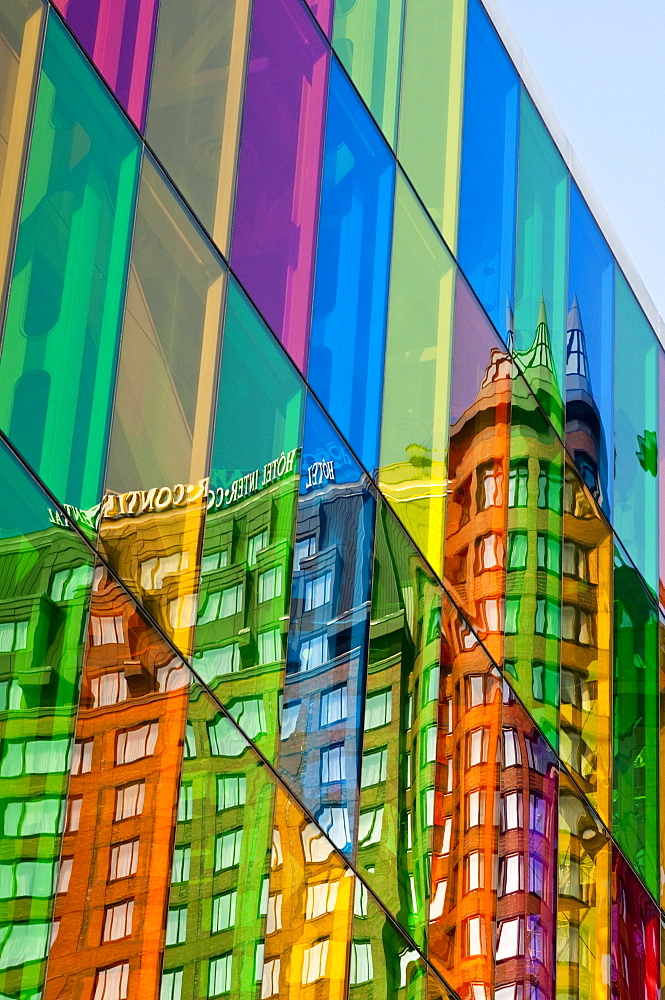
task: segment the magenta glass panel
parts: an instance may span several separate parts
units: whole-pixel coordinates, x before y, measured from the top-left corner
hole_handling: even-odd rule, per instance
[[[306,0],[307,4],[311,9],[328,38],[330,38],[332,26],[334,0]]]
[[[232,267],[256,305],[301,370],[306,368],[322,158],[324,116],[330,54],[323,38],[305,8],[295,0],[255,0],[239,160],[239,171],[231,257]]]
[[[620,853],[615,847],[613,859],[612,890],[612,1000],[659,1000],[660,926],[658,908]]]
[[[659,500],[659,524],[658,528],[659,550],[659,599],[661,608],[665,610],[665,481],[665,447],[661,444],[659,452],[659,475],[660,479]],[[665,443],[665,353],[660,349],[658,356],[659,390],[658,394],[659,404],[659,431],[658,440]]]
[[[143,132],[158,5],[158,0],[52,0],[64,17],[71,30],[115,94],[118,100],[137,126]]]

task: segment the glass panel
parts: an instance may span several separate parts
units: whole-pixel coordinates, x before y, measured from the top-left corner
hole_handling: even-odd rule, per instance
[[[439,708],[434,843],[429,938],[430,960],[462,998],[491,1000],[494,980],[493,949],[496,907],[496,863],[498,846],[499,760],[512,761],[520,751],[517,733],[502,731],[502,686],[499,673],[448,598],[443,601],[442,687]]]
[[[184,6],[177,0],[161,0],[146,133],[149,142],[195,213],[223,253],[228,254],[229,232],[247,48],[251,0],[235,0],[221,5],[213,0],[194,0]]]
[[[335,61],[331,70],[310,355],[309,378],[312,387],[369,471],[377,467],[386,321],[395,169],[395,162],[342,70]]]
[[[0,296],[6,301],[4,291],[19,205],[19,192],[22,181],[29,134],[29,123],[36,76],[38,50],[40,46],[45,7],[41,0],[7,0],[0,14],[0,91],[4,97],[0,114],[0,229]],[[0,312],[0,325],[3,318]]]
[[[559,790],[559,862],[557,936],[557,994],[573,1000],[601,1000],[610,996],[607,978],[610,955],[611,843],[608,835],[568,777],[561,772]]]
[[[340,850],[351,853],[356,840],[361,746],[361,732],[369,624],[375,497],[364,474],[313,399],[308,397],[305,419],[303,452],[298,503],[289,637],[281,730],[280,773],[301,796],[304,803]]]
[[[282,691],[291,585],[293,541],[299,465],[298,457],[304,392],[299,377],[270,332],[264,326],[235,282],[231,282],[228,294],[209,495],[203,555],[194,669],[271,761],[275,759],[278,734],[278,700]]]
[[[568,174],[560,155],[529,97],[523,88],[521,101],[515,290],[514,344],[519,365],[558,433],[563,433],[562,395],[565,367],[566,285],[568,246]]]
[[[659,350],[656,338],[625,279],[617,267],[616,278],[615,394],[614,414],[615,448],[614,500],[614,528],[653,593],[658,591],[658,548],[656,534],[658,503],[657,459],[658,455],[657,431],[658,411],[658,362]]]
[[[144,123],[158,5],[158,0],[84,0],[54,0],[55,5],[63,15],[69,26],[112,90],[120,103],[142,132]]]
[[[48,25],[0,368],[0,426],[58,498],[78,508],[89,508],[100,502],[119,340],[138,163],[138,140],[57,18],[51,17]]]
[[[280,787],[276,796],[270,876],[263,904],[266,915],[266,933],[261,992],[261,998],[277,997],[292,1000],[313,996],[320,1000],[345,1000],[355,878],[331,844]]]
[[[430,873],[435,801],[436,732],[439,689],[441,593],[437,583],[388,506],[380,504],[376,532],[368,672],[365,703],[358,842],[358,871],[421,949],[425,945],[430,889]]]
[[[618,545],[614,553],[614,800],[613,832],[618,843],[641,875],[654,896],[658,896],[658,682],[658,616],[643,581]]]
[[[659,574],[658,595],[661,608],[665,614],[665,480],[665,351],[658,349],[658,358],[659,439],[663,443],[658,454],[658,468],[661,487],[658,493],[659,503],[658,543],[659,557]]]
[[[329,39],[332,29],[334,0],[306,0],[306,1],[326,35]]]
[[[1,442],[0,447],[0,596],[0,814],[2,853],[0,867],[0,995],[30,997],[42,994],[62,837],[66,814],[65,803],[75,725],[81,665],[93,572],[91,552],[61,514],[49,508],[49,501]]]
[[[248,73],[244,104],[231,260],[236,274],[270,326],[301,370],[306,370],[319,199],[329,55],[325,42],[304,7],[287,0],[254,0]]]
[[[516,699],[508,685],[504,685],[503,710],[502,718],[504,747],[511,747],[503,759],[499,816],[499,868],[498,881],[495,997],[508,997],[512,986],[515,991],[512,995],[553,1000],[555,993],[555,949],[557,890],[557,839],[558,811],[557,804],[558,766],[555,758],[535,725]]]
[[[562,549],[563,447],[525,381],[514,366],[511,417],[510,466],[507,497],[509,550],[506,577],[505,642],[504,670],[509,681],[552,745],[558,747],[559,733],[561,604],[562,584]],[[544,381],[539,391],[541,400],[547,387]]]
[[[457,243],[458,204],[466,16],[466,0],[454,0],[445,4],[407,3],[405,13],[399,119],[398,153],[400,161],[434,222],[441,231],[449,247],[454,251]]]
[[[197,599],[199,549],[208,495],[207,472],[225,271],[150,160],[145,159],[140,188],[106,480],[107,497],[102,510],[100,544],[106,558],[186,655],[191,651]]]
[[[509,475],[510,413],[512,361],[462,277],[458,274],[456,287],[455,322],[451,385],[450,440],[448,456],[448,498],[446,516],[445,579],[451,593],[497,663],[501,662],[503,651],[503,615],[504,611],[506,551],[512,566],[523,565],[525,541],[519,534],[506,535],[506,523]]]
[[[500,334],[506,338],[512,327],[512,314],[506,328],[506,311],[512,301],[515,243],[517,179],[517,157],[520,93],[519,78],[480,1],[469,0],[467,36],[458,249],[460,265]]]
[[[163,936],[163,924],[169,890],[173,832],[188,701],[189,672],[170,646],[148,625],[140,610],[100,564],[95,571],[86,652],[69,787],[68,817],[76,801],[79,821],[65,828],[62,859],[71,859],[71,880],[60,884],[54,912],[58,933],[51,947],[45,1000],[52,1000],[85,987],[90,997],[93,981],[101,998],[100,978],[128,980],[127,997],[156,997]],[[131,901],[131,912],[112,907]],[[105,943],[123,938],[123,944]]]
[[[170,1000],[209,996],[259,997],[262,968],[258,954],[266,929],[267,886],[272,838],[275,782],[265,767],[260,766],[260,759],[200,686],[194,682],[190,691],[179,809],[172,868],[166,944],[160,997]]]
[[[570,309],[567,321],[566,378],[566,445],[583,480],[606,514],[611,511],[613,482],[611,449],[614,433],[614,371],[614,260],[577,187],[572,184],[570,203],[569,294]]]
[[[404,0],[363,0],[359,3],[352,0],[336,0],[333,27],[333,47],[389,143],[394,147],[396,139],[404,10]]]
[[[619,852],[614,848],[613,855],[612,903],[612,994],[619,1000],[630,1000],[636,996],[643,997],[647,1000],[657,1000],[659,995],[660,953],[660,921],[656,906]]]
[[[441,572],[443,558],[449,385],[453,302],[455,274],[453,261],[402,175],[397,179],[386,356],[380,462],[380,488],[436,571]]]

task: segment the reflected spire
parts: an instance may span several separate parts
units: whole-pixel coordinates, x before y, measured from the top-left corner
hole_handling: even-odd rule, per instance
[[[585,391],[592,395],[589,367],[584,332],[578,300],[575,294],[572,306],[568,314],[567,325],[566,383],[568,392],[571,388]]]
[[[517,352],[522,368],[525,372],[530,369],[541,367],[546,369],[554,376],[555,370],[545,303],[543,295],[541,298],[539,314],[535,337],[531,347],[522,352]]]
[[[511,302],[508,294],[506,297],[506,341],[508,349],[512,354],[514,350],[514,314]]]

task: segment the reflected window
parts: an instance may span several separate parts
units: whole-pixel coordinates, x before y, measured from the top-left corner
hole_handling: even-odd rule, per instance
[[[182,1000],[182,989],[183,969],[165,971],[162,976],[159,1000]]]
[[[562,609],[561,630],[563,639],[581,645],[594,645],[593,615],[579,607],[569,604],[563,604]]]
[[[209,553],[202,557],[201,566],[201,572],[206,573],[211,572],[224,567],[228,566],[228,549],[225,548],[217,552]]]
[[[57,894],[63,894],[67,893],[70,883],[73,866],[73,858],[61,858],[59,868],[57,886],[56,890]]]
[[[167,576],[174,576],[188,569],[189,563],[189,552],[181,551],[170,555],[150,558],[140,563],[140,573],[141,587],[146,591],[157,591],[163,589]]]
[[[350,979],[351,986],[372,982],[374,977],[371,943],[370,941],[358,941],[354,940],[352,944]]]
[[[211,959],[209,966],[208,998],[214,998],[229,992],[231,988],[232,954],[228,953],[219,957]]]
[[[535,832],[543,835],[546,833],[547,819],[547,804],[544,798],[536,792],[530,792],[530,807],[529,828],[531,832]]]
[[[369,731],[389,724],[392,720],[392,687],[388,689],[368,695],[366,699],[365,714],[365,731]]]
[[[466,678],[466,694],[467,708],[473,708],[484,704],[484,675],[468,675]]]
[[[72,600],[78,590],[87,590],[91,582],[91,567],[85,563],[78,566],[61,570],[55,573],[51,583],[50,594],[52,601],[58,603]],[[0,651],[1,649],[1,641],[2,627],[0,624]]]
[[[294,571],[300,571],[302,567],[301,563],[312,556],[316,553],[316,538],[312,535],[296,541],[294,555]]]
[[[191,853],[191,846],[187,845],[181,845],[174,848],[172,871],[172,884],[180,884],[189,881],[190,875]]]
[[[509,497],[508,501],[510,507],[523,507],[527,506],[528,500],[528,462],[525,460],[511,464],[509,479]]]
[[[431,763],[436,760],[437,752],[437,748],[438,730],[436,725],[427,726],[423,731],[422,741],[423,753],[423,764]],[[410,781],[407,783],[410,785]]]
[[[339,885],[339,880],[334,880],[307,886],[306,908],[305,919],[310,920],[317,919],[327,913],[334,912],[337,900]]]
[[[487,762],[489,743],[489,730],[485,728],[480,728],[467,733],[466,742],[467,768],[468,768]]]
[[[347,688],[346,684],[341,684],[323,692],[321,696],[320,711],[320,726],[323,727],[347,719]]]
[[[386,781],[388,751],[387,746],[379,749],[365,752],[362,758],[361,787],[371,787]],[[431,727],[431,728],[436,736],[436,727]]]
[[[521,749],[517,730],[506,726],[503,730],[503,766],[507,768],[514,766],[521,765],[522,761]]]
[[[124,642],[124,638],[123,615],[102,617],[91,614],[90,619],[91,641],[93,645],[119,644]]]
[[[81,810],[83,799],[81,795],[74,797],[70,797],[68,801],[67,810],[66,831],[71,833],[79,830]]]
[[[490,463],[478,468],[477,473],[477,510],[481,511],[493,506],[501,506],[503,502],[503,474],[500,466]]]
[[[484,869],[482,863],[482,857],[480,851],[472,851],[464,858],[465,891],[468,892],[482,888],[484,885]]]
[[[258,553],[267,547],[268,543],[268,534],[265,529],[251,536],[248,540],[248,564],[250,567],[256,565]]]
[[[209,683],[220,677],[239,671],[241,667],[241,661],[240,648],[238,642],[232,642],[223,646],[204,650],[195,654],[194,665],[195,669],[204,680]]]
[[[589,553],[587,549],[570,540],[564,540],[563,547],[562,570],[564,575],[570,576],[580,580],[589,581]]]
[[[282,929],[282,911],[283,893],[276,893],[268,896],[266,912],[266,934],[272,934]]]
[[[320,779],[322,784],[326,784],[344,781],[346,778],[346,764],[344,752],[344,742],[323,749],[321,750],[320,771]]]
[[[299,652],[300,668],[303,671],[315,670],[327,661],[328,647],[328,640],[326,632],[305,640],[301,643]]]
[[[305,588],[304,611],[307,612],[321,607],[330,602],[332,589],[332,574],[329,570],[324,573],[320,574],[312,579],[306,581]]]
[[[476,540],[476,572],[480,573],[486,570],[502,568],[503,564],[503,540],[501,536],[495,533],[489,533]]]
[[[130,763],[154,754],[158,733],[159,726],[158,722],[152,722],[135,728],[119,731],[116,736],[116,765]]]
[[[242,611],[243,601],[243,584],[238,584],[219,591],[214,591],[206,595],[203,605],[199,613],[198,624],[206,624],[212,621],[224,619]]]
[[[367,887],[358,879],[356,879],[354,901],[354,915],[361,918],[366,918],[368,915],[368,902],[369,896]]]
[[[2,763],[0,767],[0,776],[5,778],[18,776],[23,774],[30,775],[64,773],[69,770],[69,757],[71,744],[69,739],[37,739],[18,742],[5,741],[3,751]]]
[[[23,621],[19,622],[0,622],[0,653],[10,653],[25,649],[27,648],[27,641],[28,621]]]
[[[466,794],[465,801],[465,806],[466,830],[482,825],[485,820],[485,808],[486,794],[484,790],[474,790]]]
[[[188,909],[186,905],[182,907],[173,907],[169,909],[167,917],[165,944],[171,946],[181,944],[186,941],[187,921],[187,917]]]
[[[212,903],[211,926],[211,933],[216,933],[235,927],[237,896],[237,890],[233,890],[213,897]]]
[[[501,961],[507,959],[516,957],[524,954],[524,925],[523,918],[517,918],[505,920],[499,924],[497,938],[496,961]]]
[[[237,866],[240,862],[243,830],[241,827],[218,835],[215,840],[215,861],[214,870],[217,872]]]
[[[330,839],[338,848],[343,849],[350,843],[350,829],[348,809],[346,806],[336,806],[325,806],[320,812],[318,816],[318,822],[323,831],[328,835]],[[317,860],[312,853],[311,860]]]
[[[139,847],[139,838],[112,846],[110,854],[109,881],[113,881],[124,878],[130,877],[136,873],[138,863]]]
[[[520,598],[515,596],[507,596],[505,600],[505,633],[508,635],[517,634],[519,625],[520,602]]]
[[[561,552],[561,544],[559,538],[549,533],[543,533],[539,532],[537,536],[537,565],[538,569],[558,575],[560,574]]]
[[[181,782],[178,804],[177,822],[187,822],[191,821],[193,814],[193,787],[192,782]]]
[[[276,958],[265,963],[262,968],[260,976],[261,982],[261,1000],[265,1000],[269,997],[279,994],[279,983],[281,963],[280,959]]]
[[[246,805],[246,777],[243,775],[217,775],[217,812],[228,809]]]
[[[562,500],[562,476],[559,468],[546,461],[541,461],[538,482],[538,507],[542,509],[548,509],[560,513]]]
[[[517,791],[503,793],[501,803],[501,826],[502,832],[513,829],[519,829],[522,825],[522,805],[521,792]]]
[[[466,922],[464,938],[464,949],[466,958],[467,957],[485,954],[484,931],[485,931],[484,924],[480,916],[475,916],[468,919]]]
[[[134,900],[128,900],[105,908],[102,942],[117,940],[130,936],[132,932],[132,928],[134,904]]]
[[[259,665],[263,665],[280,661],[282,659],[281,636],[278,628],[272,628],[258,634],[258,661]]]
[[[546,932],[542,922],[539,917],[532,915],[528,917],[529,937],[529,955],[531,959],[539,962],[544,965],[548,964],[546,960]]]
[[[535,626],[535,633],[550,638],[559,638],[559,605],[558,601],[547,598],[538,598],[536,603]]]
[[[129,962],[124,962],[96,972],[95,987],[93,1000],[125,1000],[128,996]]]
[[[282,592],[282,570],[281,566],[277,565],[266,570],[258,575],[258,603],[263,603],[267,601],[281,596]]]
[[[196,757],[196,742],[194,728],[192,722],[187,722],[185,734],[184,759],[191,759]]]
[[[498,633],[502,631],[502,601],[498,598],[486,598],[478,602],[478,612],[479,624],[483,631],[487,633]]]
[[[307,985],[325,977],[328,952],[329,939],[326,938],[303,950],[302,984]]]
[[[529,892],[533,893],[539,897],[544,899],[544,882],[545,868],[543,860],[541,856],[537,854],[531,854],[529,858]]]
[[[43,796],[27,801],[23,800],[7,802],[5,806],[3,830],[5,836],[18,837],[38,836],[43,834],[54,835],[61,832],[64,818],[64,809],[65,803],[62,797],[47,797]]]
[[[523,869],[523,861],[520,854],[515,853],[506,855],[500,859],[500,893],[502,896],[523,890],[524,886]]]
[[[508,552],[507,567],[509,571],[517,571],[525,569],[527,564],[528,540],[528,536],[526,532],[516,531],[510,531],[508,538]]]
[[[286,740],[295,732],[300,711],[301,702],[298,700],[284,705],[282,712],[280,740]]]
[[[126,679],[123,671],[118,671],[91,678],[90,683],[90,690],[94,707],[101,707],[116,704],[127,699],[129,695]]]

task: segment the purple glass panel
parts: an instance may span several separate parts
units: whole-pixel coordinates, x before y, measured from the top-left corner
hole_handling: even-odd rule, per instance
[[[306,1],[328,38],[330,38],[332,26],[333,8],[334,0],[306,0]]]
[[[273,330],[301,370],[306,368],[322,159],[324,116],[330,55],[320,32],[298,0],[255,0],[239,160],[239,170],[231,258],[233,269]]]
[[[144,128],[150,70],[152,59],[158,0],[54,0],[54,4],[64,17],[71,30],[115,94],[118,100],[140,130]]]

